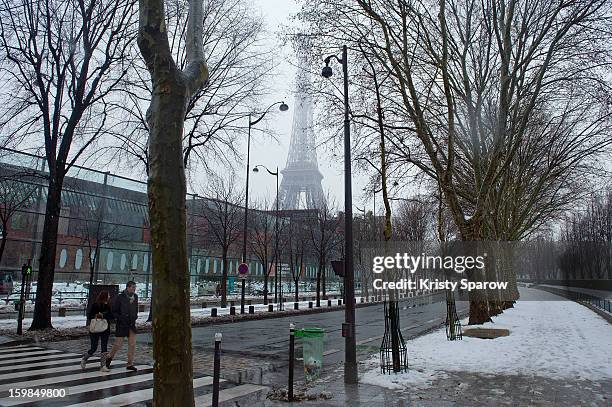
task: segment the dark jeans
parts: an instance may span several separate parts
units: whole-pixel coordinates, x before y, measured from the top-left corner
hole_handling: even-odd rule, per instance
[[[90,333],[91,348],[88,352],[89,355],[93,355],[97,349],[99,340],[101,340],[101,352],[106,354],[107,350],[108,339],[110,334],[110,331],[99,333]]]

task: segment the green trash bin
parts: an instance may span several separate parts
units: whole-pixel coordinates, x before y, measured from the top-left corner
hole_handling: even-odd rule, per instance
[[[309,382],[319,377],[322,369],[324,342],[324,330],[320,328],[304,328],[295,331],[295,336],[302,338],[304,368],[305,380]]]

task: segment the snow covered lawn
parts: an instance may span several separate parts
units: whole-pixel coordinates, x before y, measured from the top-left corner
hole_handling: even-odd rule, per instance
[[[461,341],[448,342],[444,329],[407,341],[409,372],[395,375],[381,375],[378,356],[366,362],[367,371],[362,378],[362,382],[390,388],[428,388],[434,380],[446,378],[445,372],[468,372],[489,375],[506,375],[539,376],[555,379],[576,381],[587,379],[595,381],[612,378],[612,326],[602,318],[582,305],[568,301],[519,301],[515,307],[494,318],[494,323],[485,324],[480,327],[508,328],[511,335],[491,340],[466,337]]]

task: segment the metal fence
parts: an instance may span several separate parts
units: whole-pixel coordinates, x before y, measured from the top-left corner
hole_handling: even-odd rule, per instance
[[[64,181],[58,235],[55,283],[89,282],[93,272],[93,282],[105,284],[122,284],[131,279],[145,287],[143,294],[149,296],[151,275],[151,253],[146,182],[76,165],[70,168]],[[12,275],[14,280],[19,280],[21,266],[31,260],[36,282],[47,193],[47,171],[44,157],[8,149],[0,149],[0,182],[12,182],[9,189],[18,190],[20,195],[27,194],[30,198],[16,210],[7,227],[6,246],[0,264],[0,275]],[[213,294],[222,274],[221,251],[209,234],[201,232],[205,219],[197,208],[207,199],[192,193],[187,195],[188,228],[187,238],[192,296]],[[248,284],[253,293],[261,293],[265,267],[252,255],[248,260],[251,272]],[[316,279],[316,262],[311,258],[304,266],[300,290],[310,291]],[[227,265],[231,288],[240,260],[238,248],[232,248]],[[331,270],[326,269],[326,278],[330,285],[337,286],[338,281]],[[252,216],[274,216],[273,212],[249,211]],[[292,282],[291,277],[285,274],[281,277],[287,286]],[[0,205],[6,205],[7,196],[0,196]]]

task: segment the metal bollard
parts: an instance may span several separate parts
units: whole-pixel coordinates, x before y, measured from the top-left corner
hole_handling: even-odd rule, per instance
[[[310,301],[308,303],[308,308],[311,309],[313,308],[313,303],[314,302]]]
[[[364,303],[364,297],[361,297],[360,299],[360,303]]]
[[[214,339],[215,339],[214,358],[213,386],[212,405],[214,407],[218,407],[219,403],[219,393],[220,365],[221,351],[221,347],[222,333],[216,333]]]
[[[231,306],[230,309],[230,315],[236,315],[236,310],[235,306]]]
[[[249,305],[249,314],[254,314],[254,310],[255,308],[253,305]]]
[[[213,308],[212,307],[210,316],[213,317],[217,317],[217,308]]]
[[[328,307],[331,307],[332,305],[332,300],[330,299],[328,299]]]
[[[274,311],[273,306],[274,308],[273,304],[268,304],[268,312],[272,312]]]
[[[339,306],[342,305],[342,300],[340,299],[339,298],[337,303]]]
[[[299,308],[299,304],[298,302],[294,302],[294,310],[298,310]]]
[[[289,363],[288,386],[288,401],[291,402],[293,401],[293,390],[294,368],[294,358],[295,358],[294,354],[295,338],[294,334],[295,326],[292,322],[289,326],[290,330],[289,356]]]

